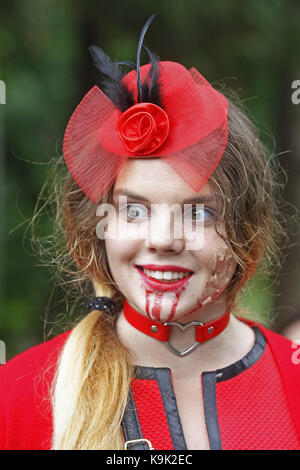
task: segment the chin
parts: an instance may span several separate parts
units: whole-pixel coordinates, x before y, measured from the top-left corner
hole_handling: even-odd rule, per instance
[[[185,310],[176,314],[174,318],[174,321],[178,321],[183,322],[189,321],[189,319],[192,315],[193,317],[195,316],[195,312],[199,310],[199,308],[201,307],[197,306],[196,307]]]

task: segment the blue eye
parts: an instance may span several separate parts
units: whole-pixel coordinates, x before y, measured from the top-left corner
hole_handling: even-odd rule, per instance
[[[135,220],[139,218],[147,218],[148,216],[148,211],[146,207],[142,205],[138,204],[128,204],[125,206],[126,214],[128,219]]]
[[[188,211],[185,215],[186,217],[190,217],[195,222],[204,222],[209,220],[214,217],[214,215],[213,211],[207,208],[202,204],[195,204],[197,205],[193,205],[192,209]]]

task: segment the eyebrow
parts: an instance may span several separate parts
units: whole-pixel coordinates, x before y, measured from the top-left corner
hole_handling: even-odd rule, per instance
[[[208,194],[203,194],[205,195],[201,195],[190,198],[188,198],[182,201],[182,204],[195,204],[199,203],[200,204],[206,202],[216,202],[214,195]],[[118,197],[119,196],[127,196],[127,198],[141,201],[150,203],[152,202],[142,196],[128,191],[122,188],[116,190],[113,196],[114,199]]]

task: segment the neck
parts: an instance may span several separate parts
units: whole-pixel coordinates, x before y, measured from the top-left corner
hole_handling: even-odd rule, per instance
[[[179,357],[169,350],[166,343],[158,340],[138,330],[127,321],[122,310],[117,321],[117,329],[118,335],[121,341],[130,351],[132,358],[132,363],[136,365],[152,367],[166,367],[183,376],[210,370],[214,370],[225,367],[242,358],[252,347],[255,339],[253,330],[244,323],[238,320],[231,313],[228,325],[223,332],[208,341],[202,343],[191,353],[183,357]],[[203,310],[190,314],[179,320],[180,323],[187,323],[191,321],[199,321],[206,323],[216,319],[222,316],[228,308],[228,305],[220,303],[209,306],[205,311]],[[189,328],[183,332],[175,327],[171,327],[169,343],[179,350],[183,350],[193,343],[195,339],[195,332],[194,328]]]

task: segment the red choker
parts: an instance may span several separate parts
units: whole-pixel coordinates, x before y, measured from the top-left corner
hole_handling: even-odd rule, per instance
[[[123,307],[125,319],[134,327],[138,330],[162,342],[166,342],[169,349],[175,354],[182,357],[192,352],[202,343],[219,335],[228,325],[230,317],[230,308],[219,318],[206,323],[203,323],[198,321],[194,321],[184,324],[177,322],[166,322],[163,324],[148,318],[135,310],[129,304],[126,299]],[[195,328],[195,343],[183,351],[180,351],[173,347],[169,342],[169,338],[172,326],[176,327],[183,331],[192,326]]]

